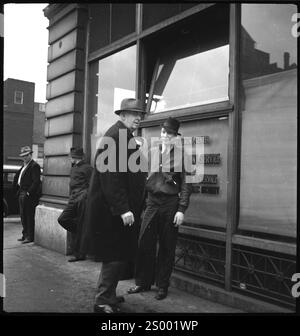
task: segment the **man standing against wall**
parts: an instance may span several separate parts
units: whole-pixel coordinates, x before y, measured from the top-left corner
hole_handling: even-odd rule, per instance
[[[67,261],[74,262],[85,259],[85,251],[82,251],[81,247],[82,235],[82,231],[84,223],[84,215],[87,191],[89,186],[90,178],[93,170],[90,164],[84,161],[84,153],[82,148],[78,148],[72,147],[70,150],[70,157],[72,166],[70,176],[70,182],[69,187],[70,195],[68,203],[66,207],[58,219],[59,224],[72,233],[72,252],[74,256]]]
[[[24,244],[34,242],[34,229],[35,223],[34,219],[35,215],[35,209],[38,203],[40,195],[41,187],[41,183],[40,179],[41,171],[39,164],[32,159],[32,154],[33,152],[29,146],[22,147],[19,155],[23,160],[23,165],[17,173],[14,178],[13,184],[18,196],[19,206],[21,221],[23,228],[22,233],[22,237],[17,240],[20,241]]]
[[[97,239],[96,251],[98,260],[103,262],[97,286],[97,294],[95,298],[94,311],[102,313],[113,313],[118,311],[118,303],[122,302],[124,298],[116,296],[116,288],[128,263],[134,260],[136,254],[140,215],[142,206],[146,174],[140,170],[136,172],[131,172],[129,159],[131,155],[139,153],[139,146],[135,141],[132,134],[138,127],[144,111],[142,101],[135,99],[124,99],[121,104],[121,109],[114,112],[121,118],[106,133],[103,137],[95,157],[95,168],[92,176],[87,203],[87,223],[92,231],[92,238],[96,235]],[[108,159],[116,169],[102,169],[106,162],[101,162],[101,157],[108,151]],[[113,141],[110,150],[105,143],[109,140]]]
[[[190,197],[192,190],[190,184],[186,182],[186,172],[184,166],[188,167],[188,161],[184,159],[189,157],[184,154],[182,138],[178,132],[180,122],[175,118],[170,117],[162,124],[161,131],[161,144],[157,147],[155,147],[151,150],[159,155],[151,155],[154,159],[151,165],[159,169],[149,173],[146,185],[146,189],[148,195],[146,203],[147,204],[141,225],[135,275],[136,281],[136,285],[128,290],[129,294],[137,293],[150,290],[151,286],[155,280],[158,287],[158,291],[155,297],[158,301],[167,297],[171,274],[173,269],[178,232],[178,227],[184,222],[184,213],[188,207]]]

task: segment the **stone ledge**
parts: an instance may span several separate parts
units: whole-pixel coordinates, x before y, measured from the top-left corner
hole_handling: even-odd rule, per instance
[[[58,224],[57,219],[61,213],[62,209],[41,205],[36,206],[35,219],[35,239],[34,241],[36,244],[46,248],[66,255],[70,254],[70,234],[65,230]]]
[[[244,311],[250,313],[294,313],[296,312],[273,304],[262,301],[246,296],[233,292],[228,292],[223,289],[213,285],[206,283],[200,281],[192,278],[177,271],[174,271],[171,278],[171,286],[175,287],[179,289],[193,294],[209,300],[243,310]]]

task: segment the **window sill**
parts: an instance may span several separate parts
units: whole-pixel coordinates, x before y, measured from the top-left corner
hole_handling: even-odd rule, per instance
[[[140,126],[143,127],[147,127],[160,125],[161,121],[171,116],[176,118],[180,121],[189,121],[203,119],[214,118],[222,116],[226,116],[233,111],[233,106],[228,100],[223,102],[210,104],[199,106],[195,106],[187,108],[182,109],[170,110],[163,112],[155,113],[157,114],[149,113],[147,114],[144,120],[141,121]]]

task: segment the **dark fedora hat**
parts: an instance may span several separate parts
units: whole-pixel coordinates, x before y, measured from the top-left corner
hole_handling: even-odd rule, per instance
[[[141,100],[132,98],[125,98],[127,99],[123,99],[121,103],[120,109],[115,111],[115,114],[119,115],[122,111],[130,111],[142,113],[146,113],[144,109],[143,103]]]
[[[25,147],[21,147],[19,156],[24,157],[22,156],[27,156],[28,154],[32,154],[33,152],[31,148],[29,147],[31,146],[23,146]]]
[[[180,135],[182,134],[178,133],[178,130],[180,126],[180,122],[175,118],[171,117],[167,118],[161,126],[161,127],[165,129],[167,133],[171,133],[173,134]]]
[[[72,147],[70,150],[70,156],[73,158],[82,159],[84,155],[83,148]]]

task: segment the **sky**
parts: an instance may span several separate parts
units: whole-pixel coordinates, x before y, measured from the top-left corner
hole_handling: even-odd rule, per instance
[[[4,64],[3,68],[4,72],[4,80],[11,78],[33,82],[35,83],[35,102],[46,103],[47,68],[48,38],[48,32],[47,28],[49,24],[48,19],[44,16],[43,9],[49,4],[45,3],[27,4],[4,4]]]

